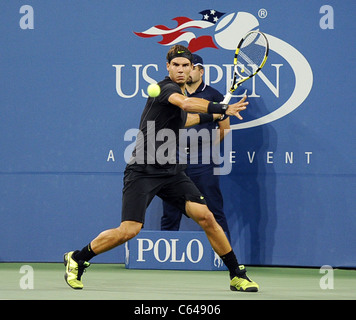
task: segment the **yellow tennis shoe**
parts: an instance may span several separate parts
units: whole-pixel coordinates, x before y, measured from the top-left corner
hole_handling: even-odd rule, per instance
[[[90,266],[90,263],[85,261],[81,261],[77,262],[72,258],[74,251],[70,251],[72,252],[65,253],[64,256],[65,274],[64,276],[65,280],[70,287],[74,289],[81,289],[83,288],[83,284],[81,280],[82,275],[85,269],[86,268]]]
[[[233,291],[254,292],[257,292],[259,288],[258,284],[247,277],[246,272],[246,268],[242,265],[239,266],[239,271],[238,276],[235,276],[230,282],[230,289]]]

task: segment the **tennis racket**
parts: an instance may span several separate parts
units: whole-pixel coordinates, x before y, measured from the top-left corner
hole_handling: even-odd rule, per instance
[[[250,31],[241,39],[239,43],[235,52],[234,59],[234,72],[231,87],[227,93],[222,103],[228,104],[231,98],[233,93],[242,83],[256,75],[263,67],[267,59],[269,51],[269,44],[266,36],[262,32],[258,31]]]

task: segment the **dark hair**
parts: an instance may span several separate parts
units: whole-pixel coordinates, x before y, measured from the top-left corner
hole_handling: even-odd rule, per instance
[[[173,45],[168,52],[166,58],[168,62],[169,63],[170,63],[172,59],[179,57],[183,57],[188,59],[192,64],[193,60],[193,56],[189,49],[182,45]]]

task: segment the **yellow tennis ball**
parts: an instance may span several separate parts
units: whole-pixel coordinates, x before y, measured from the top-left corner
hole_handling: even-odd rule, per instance
[[[147,89],[147,92],[149,96],[154,98],[155,97],[159,96],[161,90],[159,85],[157,84],[150,84]]]

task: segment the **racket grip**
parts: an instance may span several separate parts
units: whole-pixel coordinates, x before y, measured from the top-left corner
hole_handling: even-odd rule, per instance
[[[232,93],[228,92],[227,92],[225,96],[223,101],[220,103],[224,104],[228,104],[230,102],[232,95]]]

